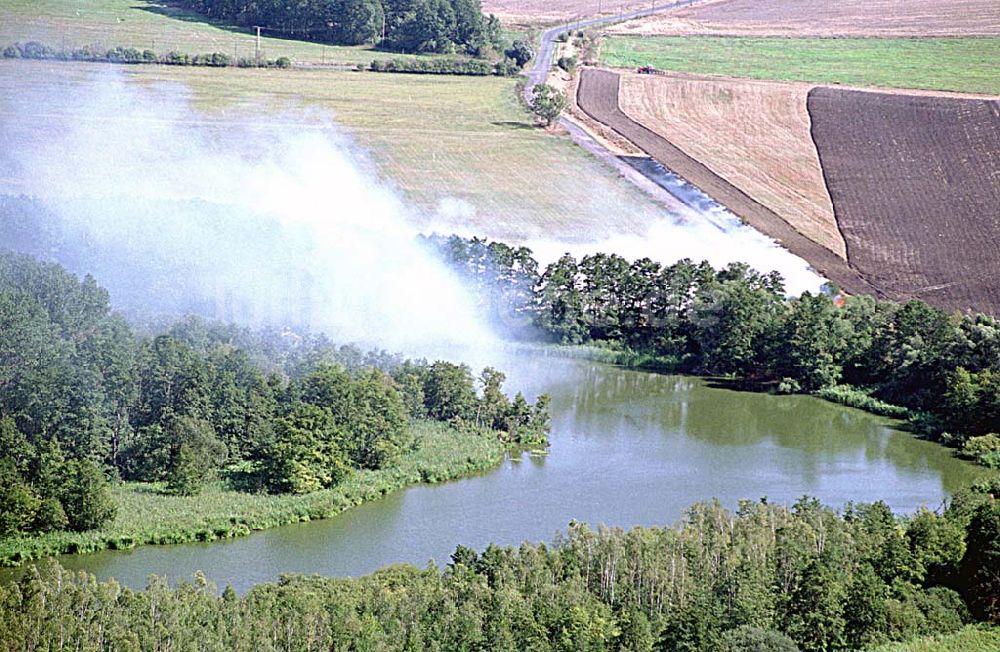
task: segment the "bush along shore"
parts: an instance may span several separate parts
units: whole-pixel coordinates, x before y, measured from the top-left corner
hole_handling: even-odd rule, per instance
[[[718,269],[686,259],[665,267],[647,258],[631,261],[614,254],[597,253],[578,259],[569,254],[542,268],[529,249],[476,238],[431,236],[424,242],[462,277],[480,300],[480,307],[515,340],[583,348],[582,354],[615,364],[729,379],[744,388],[785,393],[806,393],[885,416],[910,420],[910,429],[931,440],[959,449],[960,455],[994,469],[1000,466],[1000,321],[989,315],[950,314],[917,299],[900,303],[863,296],[843,296],[835,286],[789,298],[783,280],[777,272],[761,273],[740,262]]]
[[[109,295],[90,277],[81,280],[55,265],[26,256],[0,253],[0,564],[15,564],[41,555],[229,537],[272,526],[329,515],[412,483],[442,481],[496,465],[505,447],[545,448],[550,427],[547,396],[530,403],[520,392],[511,399],[503,392],[504,373],[488,367],[476,378],[468,366],[443,361],[431,362],[332,344],[321,336],[282,331],[255,331],[189,318],[156,335],[140,336],[110,308]]]

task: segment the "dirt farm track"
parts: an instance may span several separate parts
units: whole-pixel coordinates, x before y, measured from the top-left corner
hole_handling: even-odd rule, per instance
[[[617,72],[597,69],[583,69],[576,99],[582,111],[613,129],[674,172],[694,183],[751,225],[775,239],[847,291],[905,300],[918,297],[944,309],[971,310],[1000,315],[1000,103],[994,100],[871,92],[822,87],[810,89],[807,100],[812,136],[832,203],[836,222],[846,245],[847,260],[837,255],[669,140],[626,114],[620,100],[621,77]]]

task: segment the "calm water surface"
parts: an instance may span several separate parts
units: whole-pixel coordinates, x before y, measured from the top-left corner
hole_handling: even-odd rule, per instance
[[[523,541],[548,541],[572,519],[625,527],[674,523],[690,504],[715,497],[731,508],[743,497],[789,503],[806,493],[838,507],[849,501],[885,500],[895,511],[911,511],[924,504],[935,509],[947,495],[977,477],[977,468],[953,458],[947,449],[892,429],[887,420],[808,397],[769,396],[715,388],[703,380],[623,370],[590,362],[540,357],[499,363],[509,373],[508,389],[552,395],[553,428],[549,455],[511,458],[494,472],[442,485],[413,487],[327,520],[281,527],[227,542],[157,547],[59,558],[62,564],[136,587],[144,586],[150,573],[188,579],[198,569],[221,586],[231,584],[240,591],[288,572],[357,576],[391,563],[408,562],[424,566],[431,558],[444,565],[458,543],[480,549],[492,542],[515,545]]]

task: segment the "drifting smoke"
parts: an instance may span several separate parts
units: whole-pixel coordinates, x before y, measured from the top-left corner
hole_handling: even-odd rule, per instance
[[[567,251],[577,257],[601,252],[618,254],[629,260],[646,257],[667,265],[687,257],[696,262],[706,260],[717,268],[736,262],[742,262],[761,272],[777,271],[785,278],[788,294],[797,296],[805,291],[817,291],[825,281],[811,269],[806,261],[794,255],[770,238],[743,223],[740,219],[699,190],[667,171],[657,163],[646,160],[640,167],[672,194],[682,198],[687,206],[676,214],[663,209],[658,220],[652,221],[643,234],[615,232],[613,219],[608,220],[609,229],[577,229],[556,240],[532,225],[519,224],[523,233],[513,236],[505,231],[508,227],[492,223],[493,233],[471,232],[468,225],[486,223],[476,219],[474,207],[459,200],[445,200],[439,205],[434,229],[442,233],[458,233],[466,237],[487,235],[502,241],[519,242],[531,248],[542,265],[552,262]],[[592,212],[594,207],[582,206],[578,207],[566,206],[568,214],[577,209]],[[593,198],[581,197],[577,200],[584,204]]]
[[[193,110],[184,87],[169,85],[139,88],[110,73],[96,81],[63,90],[62,96],[21,97],[13,113],[26,117],[0,123],[0,175],[19,179],[15,190],[37,198],[60,219],[64,247],[85,247],[100,254],[70,266],[79,272],[91,272],[127,310],[143,302],[164,313],[197,312],[207,317],[252,324],[309,326],[334,338],[420,354],[452,345],[476,346],[492,340],[460,283],[417,243],[404,205],[342,134],[319,116],[303,112],[258,124],[208,117]]]
[[[696,262],[706,260],[717,268],[736,262],[742,262],[761,272],[777,271],[784,277],[786,291],[789,295],[797,296],[806,291],[815,292],[827,281],[812,271],[804,260],[795,256],[762,234],[741,222],[729,213],[725,222],[720,223],[714,214],[701,221],[680,220],[668,214],[662,221],[652,224],[645,235],[622,234],[595,241],[568,244],[542,240],[530,244],[539,261],[551,262],[567,251],[577,257],[600,252],[614,252],[631,261],[645,257],[667,265],[686,257]]]

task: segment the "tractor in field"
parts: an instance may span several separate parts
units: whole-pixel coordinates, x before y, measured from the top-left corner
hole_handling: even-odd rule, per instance
[[[651,66],[646,66],[642,66],[637,69],[638,74],[662,75],[666,73]]]

